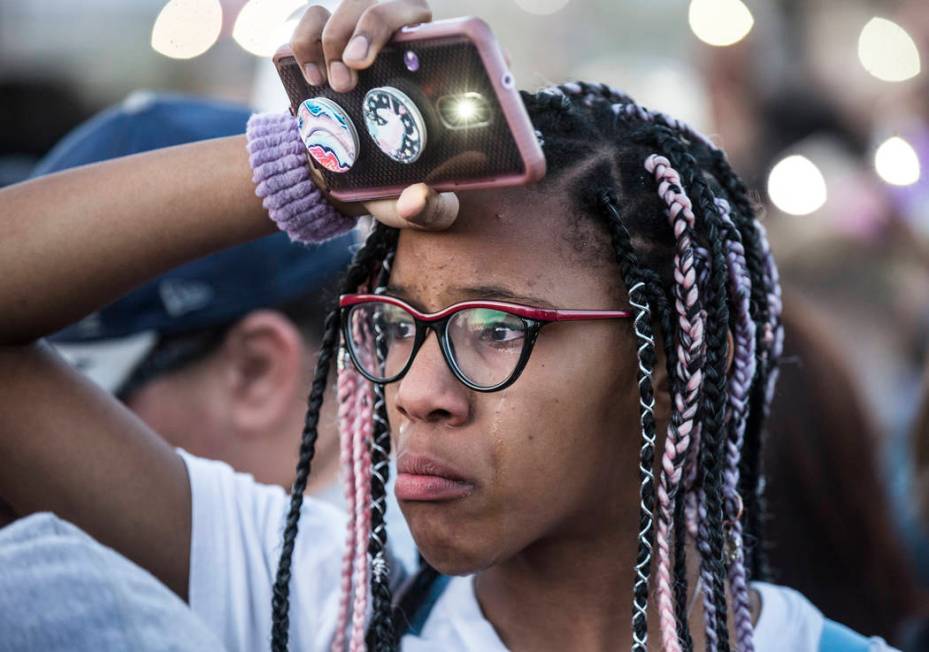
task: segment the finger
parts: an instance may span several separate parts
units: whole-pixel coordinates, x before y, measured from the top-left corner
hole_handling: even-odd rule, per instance
[[[458,198],[453,192],[438,193],[424,184],[416,184],[405,189],[398,199],[367,202],[365,206],[373,217],[388,226],[396,228],[411,228],[427,230],[443,230],[451,226],[457,217],[459,206]]]
[[[322,6],[314,5],[305,11],[293,33],[290,44],[293,53],[307,82],[314,86],[320,86],[326,83],[326,71],[321,37],[324,28],[331,15],[329,11]]]
[[[342,57],[344,63],[351,69],[360,70],[369,67],[383,47],[402,26],[431,21],[431,10],[425,3],[418,0],[391,0],[366,9],[359,19]]]
[[[357,82],[357,73],[345,65],[342,60],[342,56],[350,37],[354,31],[360,16],[370,7],[375,4],[375,0],[344,0],[339,6],[326,24],[322,32],[322,47],[325,58],[330,87],[337,92],[346,92],[352,89]]]

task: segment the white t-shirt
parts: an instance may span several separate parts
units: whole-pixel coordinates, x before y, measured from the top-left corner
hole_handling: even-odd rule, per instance
[[[272,583],[276,573],[284,521],[289,498],[280,487],[257,484],[250,475],[238,473],[224,463],[197,458],[181,451],[189,473],[192,495],[192,527],[189,604],[231,652],[253,652],[270,649]],[[345,516],[334,507],[312,497],[305,498],[293,558],[293,578],[290,585],[290,648],[303,652],[328,650],[333,637],[338,608],[340,565],[345,535]],[[404,652],[457,651],[506,652],[506,648],[479,608],[471,577],[453,577],[434,606],[419,636],[408,634],[400,641]],[[817,652],[824,619],[821,613],[797,591],[765,583],[754,583],[763,603],[754,638],[756,652]],[[879,639],[872,639],[871,652],[891,650]]]

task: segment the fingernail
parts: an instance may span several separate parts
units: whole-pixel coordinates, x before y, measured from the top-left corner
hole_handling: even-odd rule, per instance
[[[306,63],[304,69],[305,77],[310,84],[316,86],[321,86],[324,82],[323,76],[321,71],[317,65],[313,63]]]
[[[348,60],[361,61],[365,59],[367,55],[369,46],[368,39],[362,35],[358,35],[351,39],[343,54],[343,60]]]
[[[398,215],[404,219],[408,219],[421,213],[425,206],[428,190],[417,188],[415,193],[411,189],[407,187],[398,199],[396,209]]]
[[[330,84],[335,90],[343,89],[347,89],[351,82],[351,78],[349,70],[341,61],[335,61],[330,64],[329,70]]]

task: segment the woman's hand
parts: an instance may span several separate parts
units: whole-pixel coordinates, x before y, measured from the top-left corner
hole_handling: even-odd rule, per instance
[[[321,6],[311,6],[304,14],[293,34],[290,46],[309,84],[318,86],[328,81],[331,88],[337,92],[348,92],[357,84],[357,71],[369,67],[385,44],[401,27],[431,21],[432,13],[425,0],[391,0],[379,3],[374,0],[343,0],[333,14]]]
[[[431,11],[425,0],[390,0],[379,3],[374,0],[344,0],[332,14],[322,6],[312,6],[304,14],[291,39],[291,49],[309,84],[318,86],[326,82],[337,92],[349,92],[357,83],[357,71],[368,68],[386,43],[400,27],[431,21]],[[457,217],[458,199],[454,193],[438,193],[422,183],[407,187],[398,198],[351,204],[329,200],[344,214],[357,215],[368,214],[391,227],[441,230],[449,227]]]

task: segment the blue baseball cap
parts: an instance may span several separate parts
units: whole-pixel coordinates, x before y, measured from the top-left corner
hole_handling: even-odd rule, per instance
[[[105,389],[115,392],[162,337],[200,331],[228,324],[256,309],[276,307],[330,286],[350,261],[353,238],[350,234],[314,247],[291,243],[285,234],[279,233],[205,257],[170,271],[49,338],[61,353]],[[206,139],[244,133],[250,110],[232,104],[173,95],[138,92],[116,107],[104,111],[66,136],[36,167],[33,177],[121,156]]]

